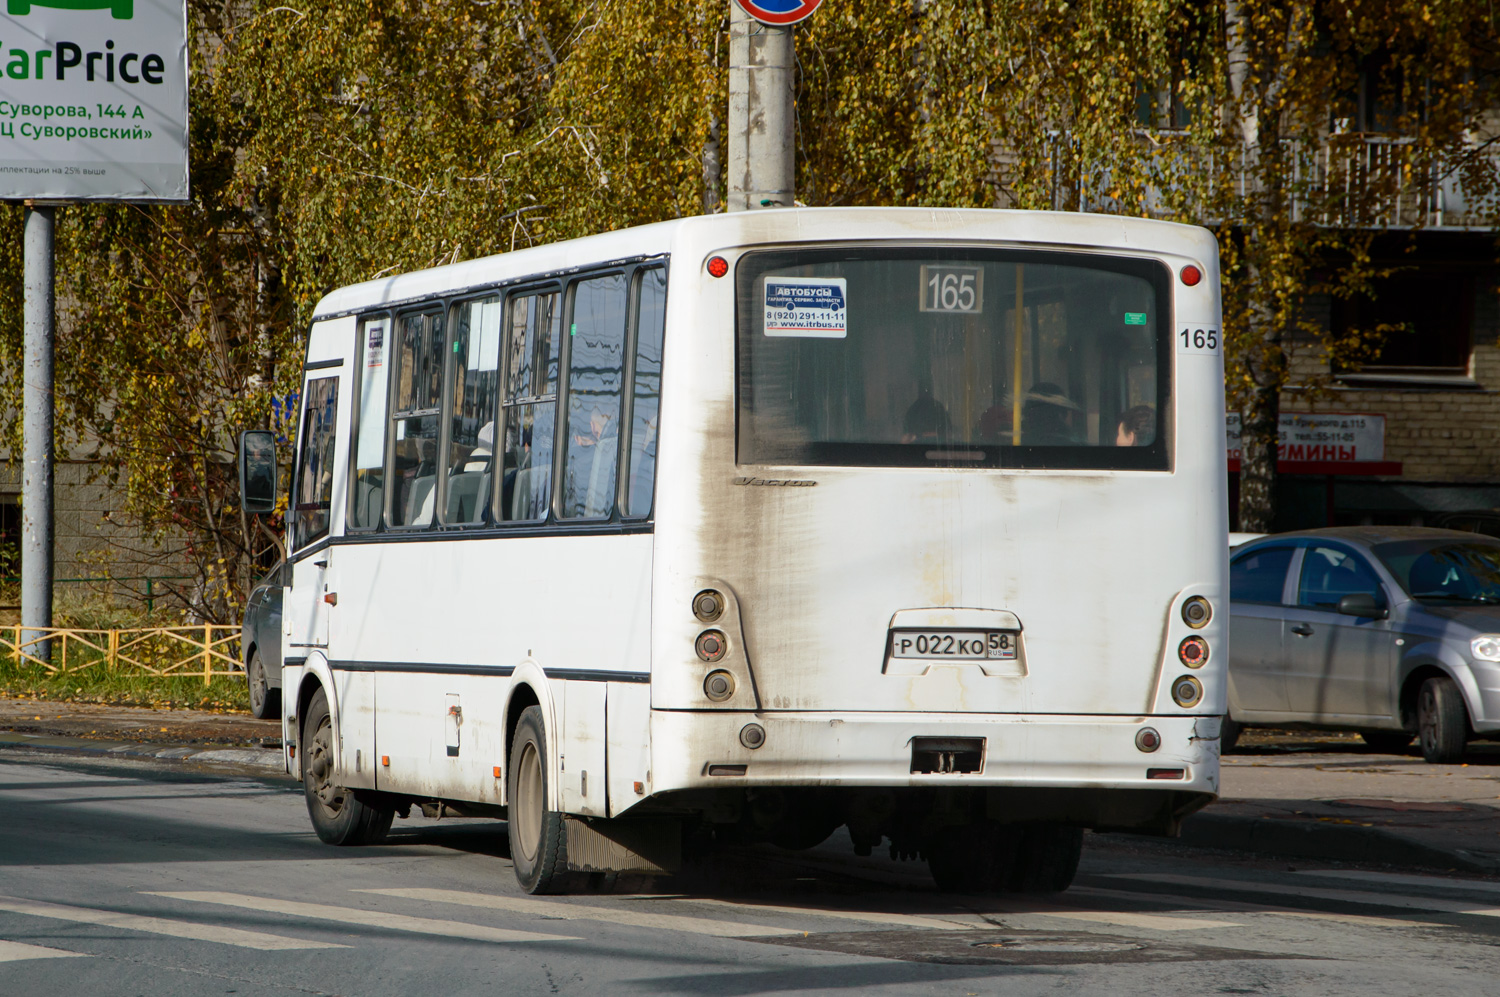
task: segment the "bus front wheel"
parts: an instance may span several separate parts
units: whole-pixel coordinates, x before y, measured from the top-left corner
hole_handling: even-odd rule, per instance
[[[337,784],[337,774],[334,763],[331,716],[325,691],[320,688],[311,699],[303,726],[301,771],[308,811],[316,833],[323,842],[338,845],[356,845],[378,843],[386,837],[394,818],[394,809],[372,807],[358,799],[352,791]]]
[[[562,814],[547,809],[549,774],[546,739],[542,713],[538,706],[530,706],[522,714],[517,725],[508,761],[508,827],[511,857],[517,881],[528,894],[566,893],[571,879],[567,867],[566,830]]]

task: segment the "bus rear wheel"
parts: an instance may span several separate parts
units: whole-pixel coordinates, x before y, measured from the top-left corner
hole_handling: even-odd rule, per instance
[[[1082,828],[1042,824],[1028,825],[1021,829],[1018,843],[1013,853],[1011,873],[1008,884],[1011,891],[1026,893],[1061,892],[1068,889],[1076,874],[1081,857],[1083,833]]]
[[[938,888],[944,892],[963,893],[1000,893],[1007,889],[1019,836],[1017,828],[986,821],[944,828],[926,850],[929,869]]]
[[[565,823],[561,813],[546,809],[550,782],[546,739],[542,713],[538,706],[530,706],[522,714],[517,725],[508,760],[508,828],[514,873],[520,886],[529,894],[563,893],[569,889],[573,877],[568,873]]]
[[[325,691],[320,688],[314,695],[307,710],[303,727],[301,771],[308,810],[314,828],[321,841],[337,845],[356,845],[378,843],[386,837],[394,817],[394,809],[372,807],[358,799],[354,792],[337,784],[334,763],[331,716]]]

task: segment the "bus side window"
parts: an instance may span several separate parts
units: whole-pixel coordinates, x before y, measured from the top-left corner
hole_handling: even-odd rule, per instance
[[[294,484],[294,549],[298,549],[327,535],[330,525],[335,450],[337,434],[337,376],[310,379],[305,385],[305,404],[297,472]]]
[[[452,392],[448,405],[450,426],[443,517],[445,524],[478,523],[489,508],[489,498],[493,477],[494,417],[498,380],[498,358],[502,305],[498,296],[463,303],[457,310],[453,345],[449,353],[453,365]]]
[[[359,392],[353,484],[348,515],[349,527],[355,529],[369,529],[379,526],[384,503],[384,476],[388,371],[386,361],[391,323],[389,317],[365,319],[360,335]]]
[[[546,518],[550,504],[552,481],[552,463],[559,362],[561,313],[557,291],[517,295],[509,299],[503,412],[505,436],[499,518],[504,521],[534,521]]]
[[[650,514],[652,506],[658,430],[665,314],[666,274],[664,269],[657,267],[640,271],[633,391],[633,403],[625,518],[644,518]]]
[[[613,510],[616,487],[627,302],[626,275],[616,274],[580,281],[574,285],[570,341],[567,426],[560,515],[564,518],[607,518]]]
[[[395,358],[395,399],[392,414],[391,464],[387,475],[388,523],[392,526],[425,526],[432,522],[437,469],[440,399],[444,354],[443,314],[429,312],[400,315],[396,325]]]

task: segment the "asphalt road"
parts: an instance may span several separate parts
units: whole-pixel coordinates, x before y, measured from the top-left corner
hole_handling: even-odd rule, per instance
[[[1077,887],[1051,898],[954,897],[936,894],[920,865],[854,857],[838,839],[809,854],[754,848],[722,855],[713,875],[625,885],[614,893],[562,898],[526,898],[513,884],[503,823],[448,819],[398,821],[391,845],[338,850],[319,843],[309,830],[300,792],[284,782],[213,776],[142,763],[0,758],[0,995],[238,995],[681,994],[727,995],[820,993],[981,995],[1073,992],[1121,994],[1493,994],[1500,971],[1500,881],[1401,875],[1214,855],[1113,836],[1093,837]]]

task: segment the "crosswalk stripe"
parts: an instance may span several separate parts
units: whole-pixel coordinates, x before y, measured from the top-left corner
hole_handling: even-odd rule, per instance
[[[800,935],[804,932],[799,929],[696,918],[684,916],[564,903],[442,889],[408,888],[386,888],[382,889],[359,889],[354,892],[461,905],[568,919],[591,920],[638,927],[686,932],[722,937],[763,937]]]
[[[1453,879],[1435,876],[1327,869],[1323,870],[1298,870],[1298,874],[1311,877],[1344,879],[1372,883],[1482,893],[1500,893],[1500,883]]]
[[[3,940],[0,940],[0,963],[25,960],[82,957],[87,954]]]
[[[1446,928],[1447,924],[1390,917],[1344,914],[1305,910],[1239,901],[1220,901],[1151,892],[1139,892],[1075,886],[1069,891],[1070,895],[1095,895],[1137,901],[1149,901],[1198,909],[1218,913],[1259,913],[1375,927],[1403,927]]]
[[[1176,885],[1207,887],[1213,889],[1300,897],[1360,904],[1489,917],[1500,917],[1500,909],[1475,906],[1471,903],[1438,899],[1359,891],[1258,884],[1240,880],[1216,879],[1169,874],[1121,873],[1107,874],[1108,878],[1141,880]]]
[[[151,895],[180,900],[216,904],[265,912],[408,932],[495,942],[523,942],[578,941],[577,937],[498,928],[455,921],[414,917],[371,910],[283,900],[232,893],[209,891],[189,891],[185,892],[152,892]]]
[[[306,940],[247,930],[140,915],[78,907],[0,896],[0,910],[16,913],[73,922],[119,928],[188,939],[213,942],[266,951],[338,948],[348,947],[338,944]]]
[[[822,917],[915,928],[950,930],[982,927],[987,926],[973,921],[973,915],[955,915],[954,920],[886,912],[860,911],[738,902],[706,898],[678,896],[671,899],[694,904],[718,906],[744,911]],[[633,899],[652,899],[647,896]]]

